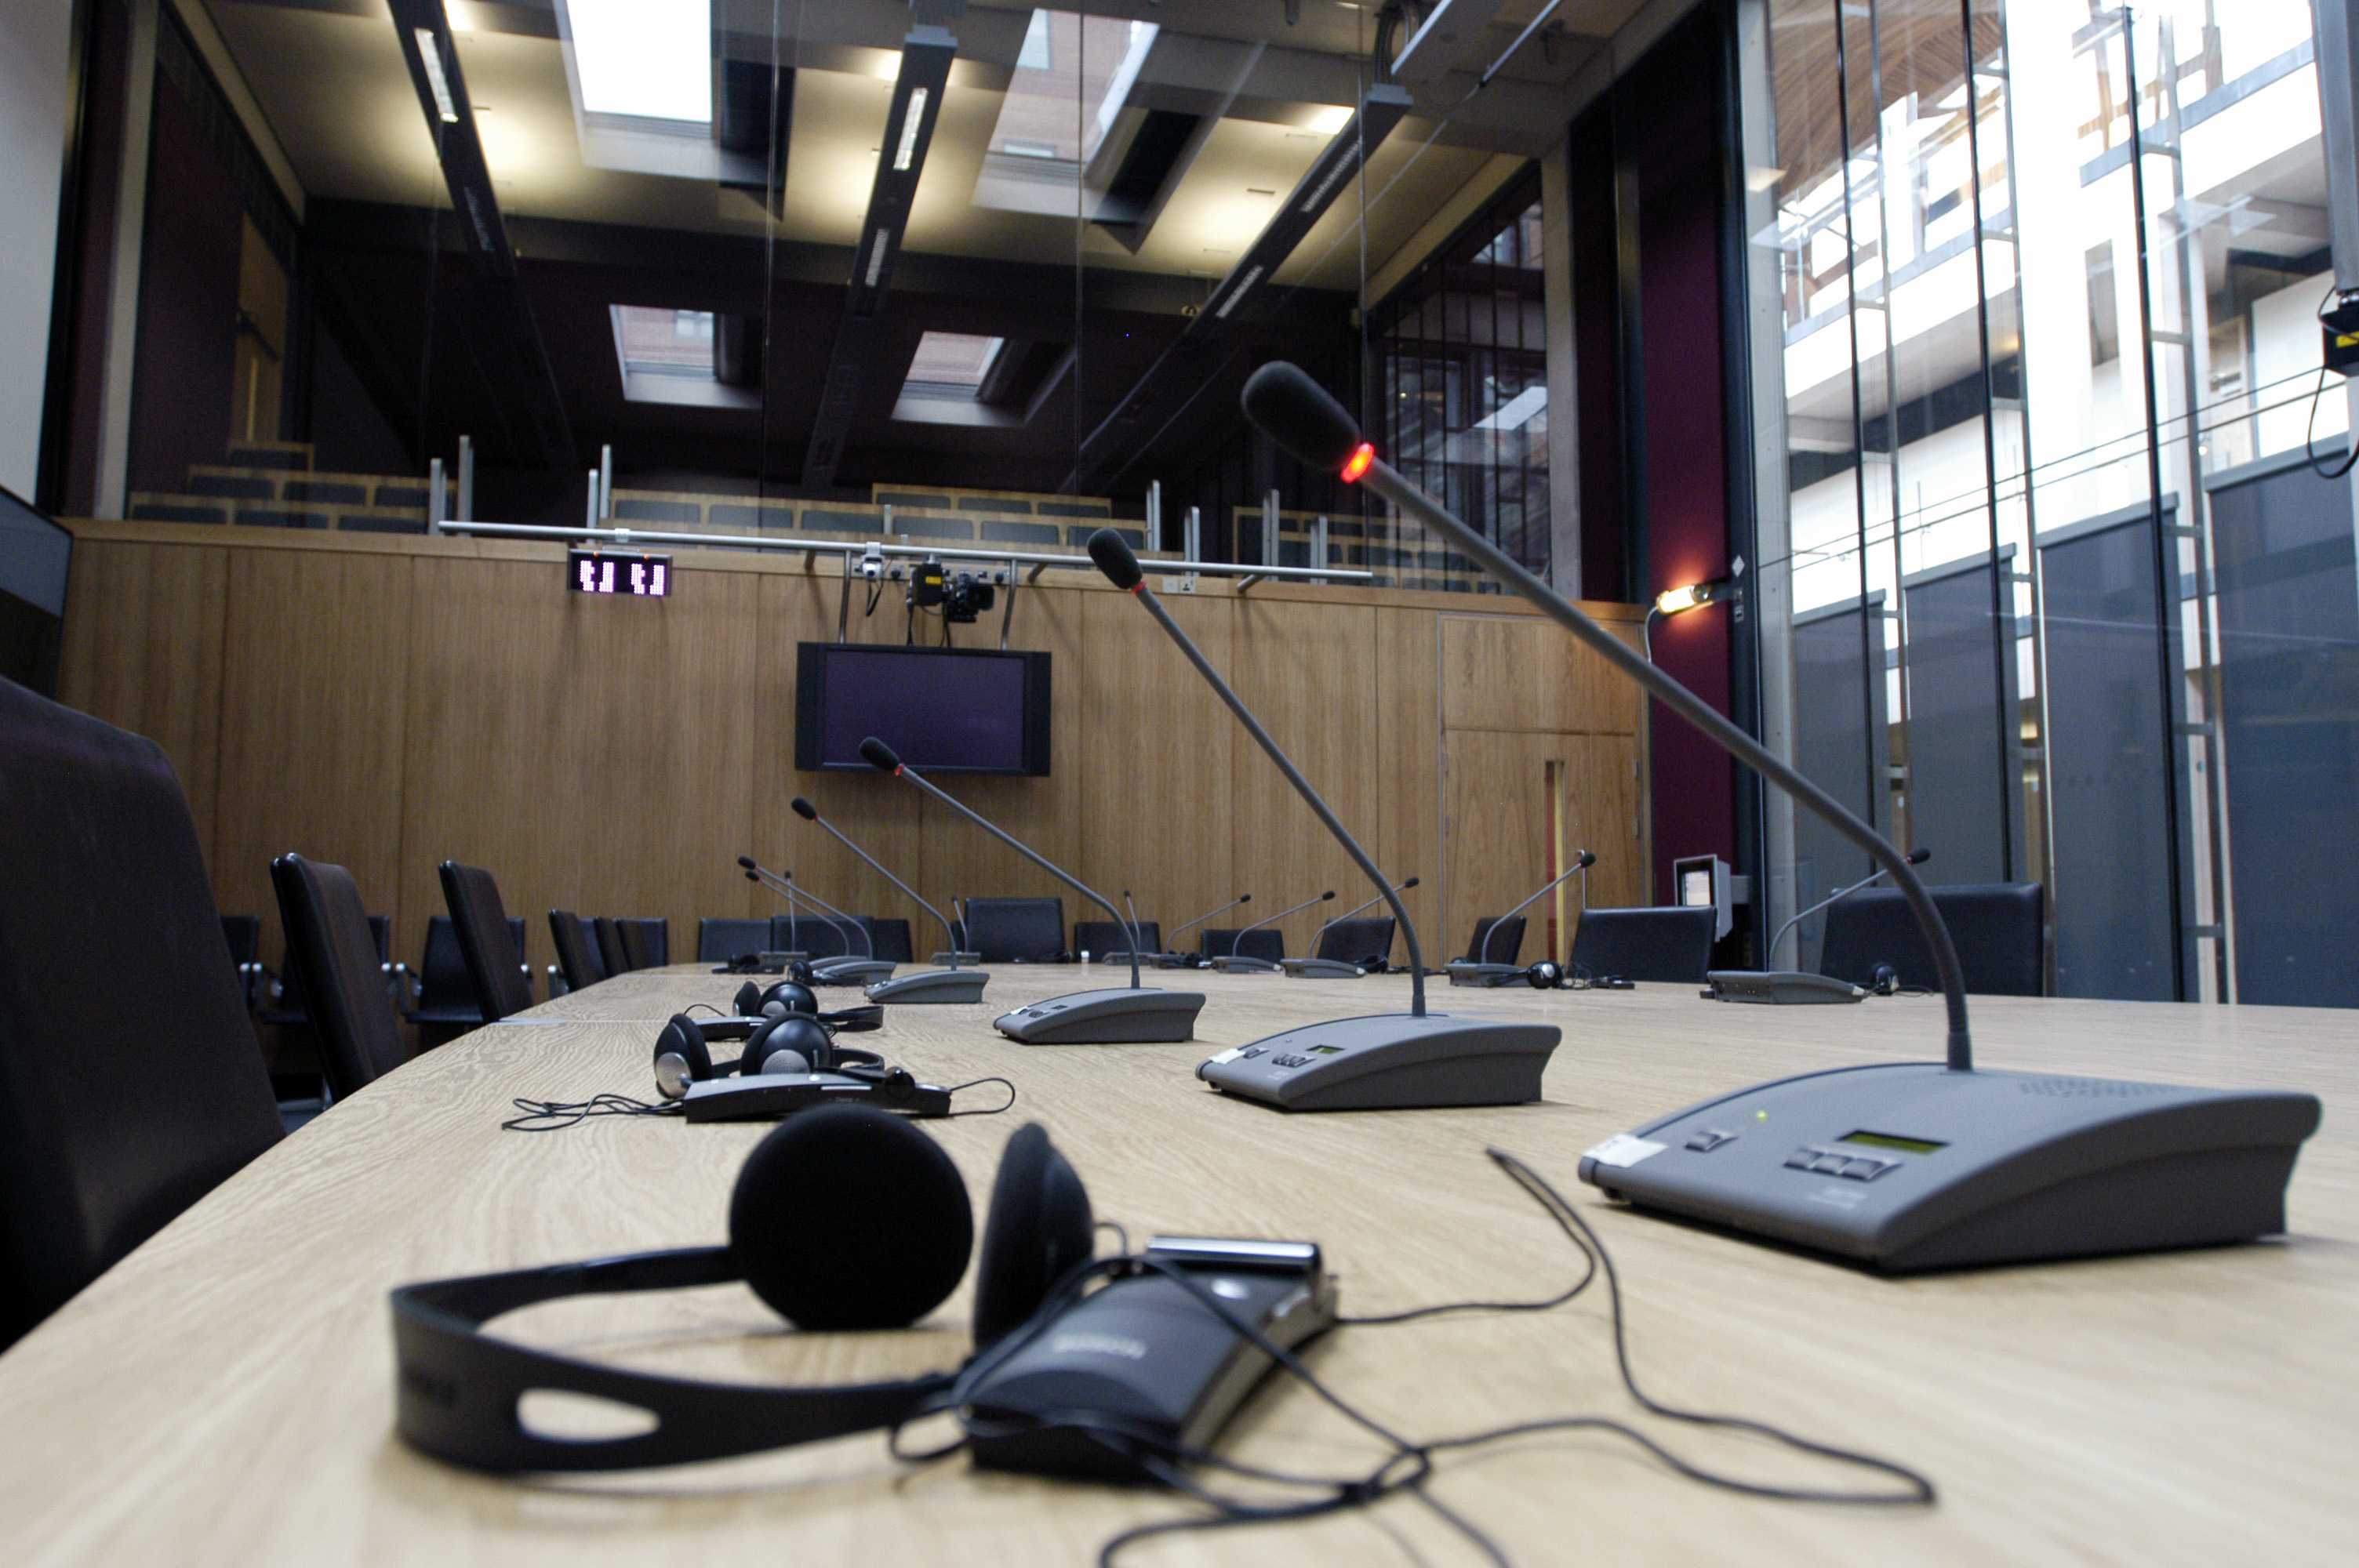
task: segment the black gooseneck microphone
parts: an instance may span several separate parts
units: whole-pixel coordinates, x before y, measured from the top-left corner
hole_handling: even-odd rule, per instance
[[[1326,921],[1314,932],[1310,945],[1314,950],[1326,931],[1341,922],[1353,917],[1376,903],[1384,901],[1386,894],[1382,892]],[[1408,892],[1419,886],[1422,879],[1413,874],[1390,891],[1397,892]]]
[[[1803,920],[1881,879],[1886,873],[1880,868],[1868,876],[1852,883],[1793,915],[1777,929],[1764,956],[1768,964],[1774,964],[1777,950],[1786,935]],[[1930,859],[1931,850],[1920,848],[1909,852],[1906,860],[1912,865],[1922,864]]]
[[[1251,902],[1253,894],[1242,893],[1227,903],[1190,920],[1162,935],[1163,945],[1157,957],[1158,966],[1168,968],[1181,962],[1174,939],[1182,932]]]
[[[798,900],[789,874],[782,876],[759,864],[749,855],[742,855],[736,859],[747,880],[784,898],[788,909],[788,948],[799,954]]]
[[[1377,455],[1350,414],[1302,370],[1286,362],[1272,362],[1253,373],[1241,397],[1246,417],[1302,462],[1358,482],[1433,529],[1723,749],[1793,796],[1880,864],[1900,888],[1927,942],[1944,993],[1948,1022],[1947,1065],[1953,1072],[1972,1071],[1972,1044],[1962,974],[1950,934],[1924,886],[1896,846],[1675,679],[1642,657],[1406,479]]]
[[[1164,630],[1364,874],[1388,902],[1408,946],[1412,986],[1411,1017],[1425,1017],[1424,968],[1417,932],[1405,906],[1380,870],[1223,677],[1212,667],[1154,593],[1146,589],[1143,571],[1125,541],[1111,529],[1100,529],[1089,540],[1088,552],[1108,581],[1132,594]]]
[[[1103,1044],[1185,1041],[1192,1038],[1193,1024],[1205,999],[1201,993],[1169,991],[1141,986],[1136,929],[1105,897],[902,763],[891,747],[872,735],[860,742],[860,755],[877,770],[904,780],[942,803],[1103,909],[1127,934],[1130,986],[1067,994],[1016,1009],[995,1020],[995,1028],[1024,1044]]]
[[[932,915],[943,927],[952,951],[947,967],[956,969],[956,942],[951,937],[951,921],[934,906],[820,814],[807,798],[797,796],[790,803],[790,809],[798,816],[821,828],[875,872]]]
[[[1336,891],[1330,889],[1296,905],[1271,914],[1238,931],[1227,954],[1215,956],[1213,962],[1228,969],[1245,968],[1271,970],[1278,967],[1266,960],[1247,957],[1239,951],[1244,937],[1253,931],[1276,921],[1336,898]]]
[[[763,886],[786,899],[792,912],[798,896],[811,903],[822,912],[821,918],[844,936],[845,954],[849,955],[852,949],[847,929],[859,930],[873,959],[873,942],[859,923],[810,892],[809,888],[794,882],[791,871],[777,872],[760,865],[748,856],[741,856],[737,860],[748,881]],[[790,945],[793,940],[793,917],[790,914]]]
[[[1483,943],[1478,950],[1477,963],[1487,965],[1489,945],[1500,926],[1568,879],[1595,863],[1596,856],[1584,849],[1578,852],[1571,864],[1496,920],[1485,930]]]

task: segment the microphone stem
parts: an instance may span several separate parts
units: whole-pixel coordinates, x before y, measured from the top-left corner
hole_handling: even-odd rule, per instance
[[[1855,892],[1871,884],[1886,874],[1879,869],[1869,876],[1841,889],[1792,916],[1779,927],[1767,949],[1766,968],[1773,967],[1777,949],[1786,935],[1803,920]]]
[[[1363,873],[1385,893],[1408,946],[1412,986],[1411,1015],[1422,1018],[1426,1013],[1424,968],[1418,935],[1403,903],[1382,872],[1225,681],[1213,669],[1155,594],[1141,586],[1133,591],[1204,678],[1331,833],[1342,843]]]
[[[1362,903],[1325,922],[1314,932],[1311,943],[1312,956],[1315,956],[1317,945],[1327,930],[1336,924],[1353,917],[1384,899],[1385,894],[1381,892]]]
[[[1198,916],[1163,934],[1164,950],[1170,951],[1169,943],[1171,939],[1186,930],[1228,912],[1246,901],[1242,896]]]
[[[838,917],[826,920],[841,932],[848,926],[860,931],[870,957],[874,957],[873,940],[856,918],[846,914],[804,889],[799,890],[801,896],[827,914]],[[773,879],[773,891],[782,891],[792,910],[799,887],[787,878],[778,878],[764,870],[763,874]],[[851,945],[847,936],[845,943],[845,954],[849,957]]]
[[[1485,932],[1483,944],[1478,955],[1478,962],[1487,963],[1488,946],[1498,928],[1560,883],[1579,871],[1585,870],[1576,855],[1576,863],[1555,877],[1502,916],[1498,917]]]
[[[1109,901],[1029,848],[940,789],[905,764],[895,771],[900,775],[956,811],[1045,871],[1103,908],[1129,935],[1131,989],[1140,989],[1136,932]]]
[[[1922,883],[1903,856],[1838,801],[1560,596],[1514,559],[1412,485],[1384,460],[1372,460],[1361,481],[1384,499],[1432,527],[1646,691],[1754,770],[1794,796],[1886,870],[1904,894],[1931,953],[1944,995],[1948,1020],[1947,1065],[1953,1071],[1972,1070],[1972,1045],[1962,974],[1952,939]]]
[[[1331,892],[1307,900],[1298,904],[1265,916],[1239,931],[1237,940],[1241,940],[1243,936],[1272,922],[1288,917],[1293,914],[1313,907],[1332,896]],[[1231,950],[1234,953],[1234,942]]]
[[[943,926],[951,951],[950,969],[956,969],[958,943],[949,920],[938,910],[823,817],[814,816],[812,820],[869,867],[932,915]],[[873,939],[870,952],[873,957]]]

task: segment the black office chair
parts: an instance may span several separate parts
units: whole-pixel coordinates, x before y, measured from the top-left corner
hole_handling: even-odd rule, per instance
[[[485,1021],[454,928],[448,915],[430,915],[411,1007],[405,1011],[405,1020],[420,1027],[421,1044],[440,1042],[480,1026]],[[512,938],[519,953],[524,947],[524,922],[520,916],[508,920]]]
[[[1479,917],[1475,924],[1462,961],[1473,963],[1484,962],[1511,964],[1517,962],[1526,932],[1526,916],[1516,915],[1502,921],[1497,917]]]
[[[283,1134],[270,1084],[233,967],[190,810],[171,765],[158,746],[0,681],[0,856],[8,894],[0,900],[0,1346],[12,1341]],[[126,999],[126,964],[136,967],[137,989],[161,1005],[141,1006]]]
[[[629,972],[631,967],[623,946],[615,921],[611,917],[600,916],[592,918],[591,925],[603,973],[609,978]]]
[[[258,914],[221,915],[221,925],[241,989],[250,1009],[255,1005],[262,966],[259,961],[260,921]]]
[[[506,915],[494,877],[485,870],[446,860],[438,868],[446,903],[463,959],[485,1023],[495,1022],[533,1004],[525,964],[520,921],[512,923]]]
[[[1112,921],[1077,921],[1074,925],[1072,952],[1088,952],[1093,958],[1128,951],[1131,938],[1125,927]],[[1142,921],[1137,924],[1139,950],[1143,954],[1160,951],[1159,922]]]
[[[802,951],[814,959],[849,956],[866,957],[866,945],[859,933],[845,929],[847,923],[824,918],[813,914],[802,914],[791,918],[782,915],[773,916],[770,923],[770,940],[774,951]]]
[[[985,963],[1056,962],[1067,957],[1061,898],[994,898],[984,897],[966,900],[966,926],[971,938],[969,946]]]
[[[289,970],[299,968],[310,983],[306,995],[328,1085],[334,1098],[344,1098],[407,1060],[397,1013],[386,987],[386,969],[355,883],[345,868],[289,853],[271,861],[271,873],[287,937]]]
[[[560,968],[569,990],[577,991],[605,979],[605,971],[598,955],[592,933],[579,915],[571,911],[550,910],[548,916],[552,940],[559,960]]]
[[[1984,994],[2037,996],[2043,993],[2043,946],[2044,889],[2039,882],[1946,885],[1929,890],[1956,947],[1966,989]],[[1930,955],[1899,890],[1877,887],[1854,893],[1828,908],[1819,971],[1862,985],[1873,984],[1877,965],[1891,965],[1901,987],[1930,989],[1939,987]]]
[[[669,918],[654,917],[620,917],[614,922],[628,968],[634,970],[658,968],[669,964]]]
[[[698,924],[698,962],[709,964],[727,964],[770,948],[770,921],[766,918],[701,917]]]
[[[1284,957],[1282,933],[1272,927],[1245,930],[1240,946],[1240,931],[1234,929],[1207,929],[1200,932],[1199,953],[1207,959],[1232,954],[1264,959],[1274,965]]]
[[[1614,975],[1634,980],[1701,983],[1708,969],[1718,916],[1713,909],[1668,906],[1584,910],[1580,917],[1569,962],[1574,974],[1594,979]]]
[[[915,963],[913,939],[909,922],[905,918],[863,917],[863,923],[868,932],[874,946],[874,955],[877,959],[897,963]]]
[[[1389,962],[1396,929],[1396,920],[1388,916],[1339,920],[1326,926],[1320,937],[1315,957],[1370,967],[1375,961]]]
[[[255,998],[256,1022],[263,1026],[309,1033],[311,1022],[299,957],[290,943],[278,975],[273,976],[265,966],[255,965],[258,984]],[[397,995],[407,977],[406,967],[390,963],[390,918],[382,914],[365,915],[365,923],[377,957],[377,970],[390,995]]]

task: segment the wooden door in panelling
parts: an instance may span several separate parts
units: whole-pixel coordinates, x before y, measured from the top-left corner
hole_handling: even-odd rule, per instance
[[[1380,824],[1375,614],[1374,609],[1339,606],[1313,615],[1300,603],[1236,598],[1234,658],[1226,674],[1238,694],[1356,839],[1374,855]],[[1378,892],[1250,737],[1240,732],[1232,745],[1232,783],[1235,860],[1256,893],[1256,918],[1332,888],[1337,899],[1277,922],[1288,955],[1305,954],[1315,928]],[[1418,867],[1382,868],[1395,882],[1419,871]]]
[[[1516,731],[1453,730],[1445,733],[1442,784],[1444,844],[1447,860],[1446,915],[1449,957],[1462,954],[1476,919],[1504,914],[1551,875],[1550,812],[1560,804],[1573,738]],[[1545,900],[1524,912],[1527,928],[1519,960],[1527,964],[1548,955],[1548,921],[1552,902]]]
[[[1081,601],[1086,656],[1069,681],[1087,722],[1082,747],[1082,878],[1112,897],[1130,888],[1142,919],[1155,921],[1167,937],[1182,923],[1244,892],[1266,893],[1247,866],[1235,858],[1231,783],[1236,758],[1256,748],[1159,626],[1127,593],[1093,592],[1068,595]],[[1228,600],[1174,594],[1162,602],[1217,670],[1234,667],[1234,616]],[[1177,936],[1178,946],[1193,951],[1196,930]],[[1249,910],[1271,907],[1259,895]],[[1211,924],[1228,927],[1233,916]]]
[[[666,600],[567,595],[552,566],[530,562],[420,560],[414,591],[419,608],[406,743],[402,922],[408,952],[422,942],[427,916],[444,908],[434,868],[446,858],[484,864],[497,877],[509,914],[526,919],[529,956],[547,955],[546,909],[668,918],[674,957],[692,957],[699,914],[747,913],[755,906],[734,859],[744,850],[752,812],[756,724],[746,711],[760,631],[754,574],[683,569]]]
[[[402,798],[414,561],[408,557],[305,550],[240,550],[230,563],[222,713],[214,881],[224,909],[261,913],[265,961],[279,966],[284,943],[267,862],[287,850],[343,866],[352,873],[366,910],[400,920]]]

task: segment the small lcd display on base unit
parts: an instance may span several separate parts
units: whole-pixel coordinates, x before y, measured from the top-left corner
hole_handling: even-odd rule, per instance
[[[1843,1136],[1837,1141],[1918,1154],[1929,1154],[1946,1147],[1944,1142],[1904,1137],[1864,1130],[1854,1130]]]
[[[568,589],[574,592],[628,597],[669,597],[672,559],[668,556],[610,553],[585,549],[568,549]]]

